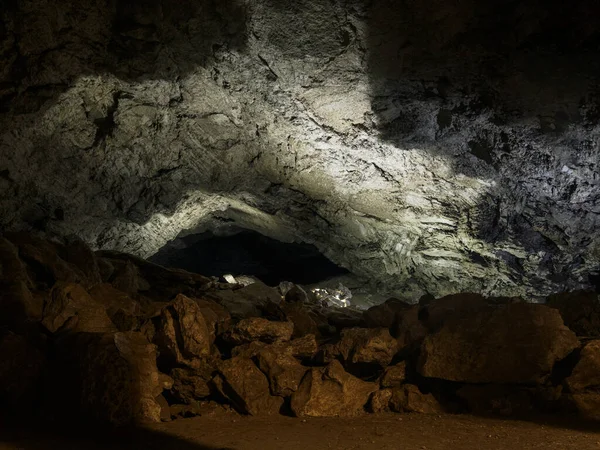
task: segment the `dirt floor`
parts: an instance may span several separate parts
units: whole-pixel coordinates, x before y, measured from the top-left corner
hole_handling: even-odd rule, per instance
[[[54,448],[61,449],[102,450],[106,449],[185,450],[277,450],[312,450],[329,449],[352,450],[382,450],[503,449],[515,450],[534,449],[600,449],[600,424],[584,424],[579,421],[549,420],[538,418],[534,421],[508,420],[460,415],[447,415],[435,416],[411,414],[367,415],[356,418],[321,418],[299,419],[280,416],[260,418],[223,414],[179,420],[139,429],[108,433],[77,430],[63,431],[55,430],[43,432],[22,428],[0,438],[0,449],[16,449],[37,450]]]

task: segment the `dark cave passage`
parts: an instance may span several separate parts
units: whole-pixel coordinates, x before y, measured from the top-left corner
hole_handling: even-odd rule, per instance
[[[163,266],[178,268],[208,276],[222,276],[227,273],[236,276],[245,275],[254,276],[269,285],[274,286],[283,281],[289,281],[299,284],[313,284],[332,277],[348,273],[346,269],[339,267],[324,256],[314,245],[302,243],[284,243],[253,231],[245,230],[236,234],[227,236],[218,236],[211,232],[189,235],[172,241],[149,259],[152,262]]]

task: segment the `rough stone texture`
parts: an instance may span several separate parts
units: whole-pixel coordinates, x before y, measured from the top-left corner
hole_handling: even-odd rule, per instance
[[[42,323],[51,333],[55,333],[59,331],[94,332],[98,333],[116,331],[116,327],[109,317],[103,304],[93,299],[81,285],[72,283],[58,282],[52,289],[49,302],[45,305]]]
[[[407,376],[407,364],[405,360],[395,365],[387,368],[386,368],[384,372],[380,378],[380,386],[383,388],[390,388],[399,386],[405,383]]]
[[[388,366],[399,349],[397,340],[390,335],[389,331],[385,328],[370,329],[360,328],[352,328],[342,331],[341,338],[335,347],[335,352],[340,356],[342,360],[350,364],[373,364],[382,367]]]
[[[314,243],[329,258],[398,298],[415,300],[427,292],[438,296],[461,291],[535,297],[588,284],[587,275],[600,261],[598,169],[600,100],[598,93],[598,2],[581,0],[566,8],[560,0],[526,3],[428,0],[424,2],[303,0],[288,7],[271,0],[234,1],[178,0],[174,7],[158,0],[106,3],[93,0],[9,2],[1,12],[0,53],[0,223],[3,229],[38,229],[50,235],[78,234],[95,248],[117,248],[147,258],[184,230],[213,229],[232,223],[284,240]]]
[[[69,334],[56,343],[56,358],[51,373],[54,378],[48,393],[54,400],[52,406],[53,413],[60,410],[64,417],[79,419],[83,416],[101,422],[106,422],[116,425],[122,425],[134,422],[160,422],[161,408],[155,398],[162,392],[158,370],[156,364],[156,347],[148,342],[142,334],[133,332],[118,333],[87,333]]]
[[[575,405],[579,412],[584,418],[592,420],[600,420],[600,392],[596,391],[588,391],[586,392],[576,393],[572,395],[572,399]]]
[[[579,359],[570,376],[565,380],[566,384],[571,391],[580,391],[586,388],[593,387],[600,388],[600,340],[596,340],[586,343],[581,352]]]
[[[369,407],[370,412],[377,413],[389,411],[390,401],[393,395],[393,389],[382,389],[373,393],[370,400]]]
[[[423,394],[417,386],[408,384],[393,389],[390,401],[390,410],[397,412],[412,412],[428,414],[438,414],[444,412],[443,408],[434,397],[432,394]]]
[[[363,381],[345,372],[341,364],[337,361],[333,361],[326,368],[313,368],[308,371],[302,380],[298,389],[291,397],[291,409],[296,416],[311,416],[315,417],[334,416],[352,416],[361,414],[371,395],[378,387],[374,384]]]
[[[218,369],[219,373],[212,381],[220,393],[231,402],[232,406],[239,412],[252,415],[275,414],[279,412],[283,402],[283,398],[270,395],[269,388],[269,383],[266,377],[249,358],[239,357],[235,357],[221,363]]]
[[[291,322],[280,322],[270,321],[266,319],[257,317],[245,319],[241,321],[231,328],[232,329],[222,336],[226,341],[235,345],[239,345],[256,341],[271,343],[279,341],[290,341],[293,331],[295,325]]]
[[[377,328],[382,327],[389,328],[393,325],[396,312],[403,311],[410,308],[412,305],[396,299],[390,299],[379,305],[373,306],[363,313],[363,319],[367,327],[372,328]]]
[[[180,293],[174,301],[164,308],[160,317],[160,323],[157,329],[154,341],[158,346],[161,358],[164,358],[166,364],[183,364],[192,368],[196,368],[202,365],[201,359],[211,355],[211,334],[200,308],[197,303]]]
[[[174,368],[170,373],[173,380],[172,386],[169,389],[173,397],[183,404],[191,404],[195,401],[203,399],[211,395],[211,391],[209,383],[212,378],[213,373],[216,369],[216,362],[211,364],[206,361],[202,366],[196,369],[184,368]]]
[[[581,290],[573,292],[550,295],[546,304],[559,310],[566,325],[579,336],[594,337],[600,337],[600,297],[597,292],[589,290]]]
[[[138,328],[142,314],[141,307],[139,303],[131,298],[126,294],[106,283],[101,283],[91,288],[89,292],[91,297],[97,302],[103,305],[108,315],[119,331],[131,331]]]
[[[423,376],[470,383],[541,383],[548,377],[555,363],[563,359],[579,346],[579,342],[574,333],[565,326],[557,310],[541,305],[520,303],[496,307],[488,307],[468,315],[448,320],[438,332],[427,336],[422,344],[418,369]]]
[[[297,390],[300,383],[308,368],[301,365],[295,357],[288,353],[279,352],[276,348],[266,348],[259,352],[257,360],[259,369],[268,377],[271,394],[283,397],[289,397]]]

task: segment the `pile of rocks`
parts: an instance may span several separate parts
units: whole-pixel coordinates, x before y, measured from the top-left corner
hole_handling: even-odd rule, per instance
[[[5,234],[0,240],[0,399],[7,414],[37,412],[63,418],[68,415],[117,424],[166,420],[199,414],[205,402],[227,405],[244,414],[288,414],[298,416],[343,416],[386,411],[431,413],[458,412],[517,414],[533,411],[577,411],[589,418],[600,419],[600,305],[596,293],[581,292],[552,296],[547,305],[527,304],[515,298],[487,298],[474,294],[460,294],[411,305],[392,299],[365,312],[344,308],[328,307],[299,286],[287,286],[284,291],[261,284],[234,285],[178,270],[168,269],[117,252],[93,252],[77,238],[58,244],[26,234]]]

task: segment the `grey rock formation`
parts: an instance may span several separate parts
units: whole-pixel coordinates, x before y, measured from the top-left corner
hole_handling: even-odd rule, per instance
[[[524,2],[466,0],[459,3],[434,0],[420,2],[315,0],[288,2],[273,0],[160,0],[117,2],[35,0],[2,4],[0,27],[0,226],[4,229],[37,229],[52,237],[77,234],[95,248],[124,250],[147,258],[182,233],[224,229],[234,224],[281,240],[314,243],[328,258],[397,298],[412,300],[427,292],[438,296],[461,291],[538,298],[556,290],[586,286],[588,273],[598,268],[600,253],[599,125],[600,111],[597,46],[597,1],[585,0],[570,2],[532,0]]]

